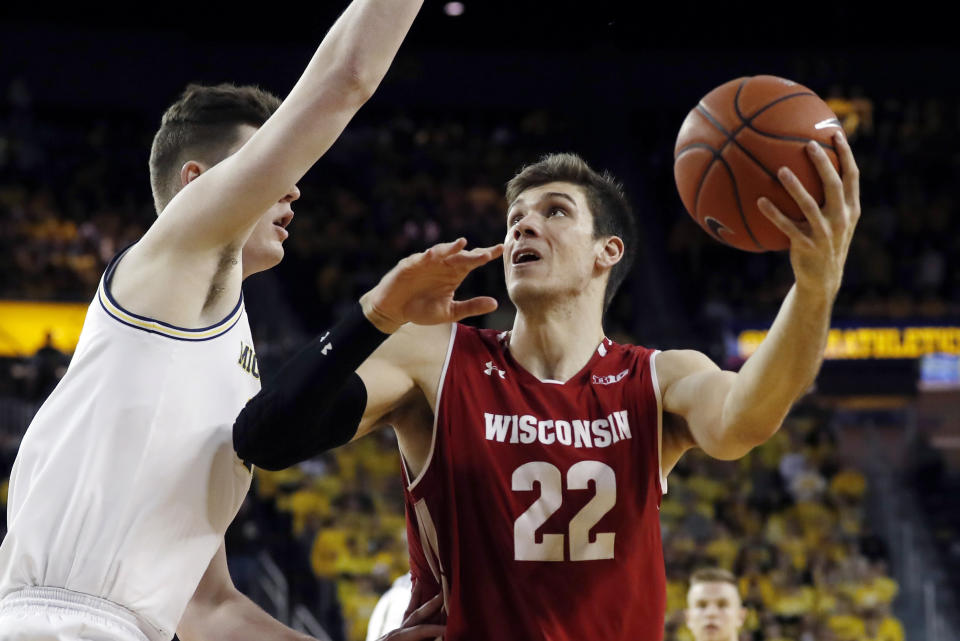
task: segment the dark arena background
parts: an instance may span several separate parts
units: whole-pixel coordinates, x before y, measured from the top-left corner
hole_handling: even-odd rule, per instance
[[[696,347],[727,369],[737,369],[761,340],[793,279],[787,253],[742,253],[715,242],[685,213],[672,178],[673,144],[686,113],[711,88],[742,75],[773,74],[799,81],[828,101],[847,131],[862,173],[862,218],[853,240],[822,373],[773,439],[738,462],[720,462],[692,452],[672,474],[661,517],[668,584],[667,641],[692,640],[682,621],[689,572],[709,564],[735,571],[749,613],[741,641],[945,641],[960,638],[960,204],[959,55],[940,9],[909,3],[892,6],[806,3],[567,3],[428,0],[383,85],[303,181],[283,264],[246,282],[245,294],[263,379],[405,255],[462,235],[474,246],[499,242],[505,231],[503,185],[523,165],[550,151],[574,151],[623,180],[642,231],[638,259],[604,321],[608,337],[663,349]],[[190,81],[251,83],[285,96],[346,1],[296,6],[262,2],[249,7],[77,7],[51,16],[28,6],[0,8],[0,496],[6,505],[8,473],[29,420],[67,367],[85,312],[107,260],[143,233],[154,217],[146,167],[150,142],[163,110]],[[252,490],[226,537],[232,576],[239,588],[280,619],[322,640],[363,640],[377,598],[408,570],[398,449],[389,429],[283,472],[256,472]],[[493,294],[501,300],[500,311],[468,322],[507,329],[513,317],[498,264],[469,277],[462,295]]]

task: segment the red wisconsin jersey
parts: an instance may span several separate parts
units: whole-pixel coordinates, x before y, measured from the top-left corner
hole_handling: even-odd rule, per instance
[[[507,348],[507,334],[456,324],[439,385],[432,450],[421,476],[408,483],[405,494],[412,575],[415,581],[424,581],[423,601],[444,590],[448,641],[660,641],[664,633],[665,579],[659,518],[662,481],[660,470],[660,405],[653,350],[603,341],[585,367],[567,382],[541,381],[518,365]]]

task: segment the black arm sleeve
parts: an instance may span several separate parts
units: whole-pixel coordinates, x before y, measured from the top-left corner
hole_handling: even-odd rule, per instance
[[[355,434],[366,405],[366,388],[355,371],[387,337],[368,321],[358,302],[334,328],[313,340],[285,364],[271,382],[246,404],[233,425],[233,445],[241,460],[269,470],[279,470],[308,459],[319,453],[348,442]]]

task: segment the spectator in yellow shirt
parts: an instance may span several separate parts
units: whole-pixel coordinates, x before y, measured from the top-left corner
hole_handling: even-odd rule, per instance
[[[865,627],[864,641],[904,641],[905,635],[902,625],[898,619],[890,614],[888,605],[884,604],[863,612]]]

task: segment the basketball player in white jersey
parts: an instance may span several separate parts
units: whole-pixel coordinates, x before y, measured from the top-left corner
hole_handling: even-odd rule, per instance
[[[716,459],[735,460],[775,434],[794,402],[812,383],[822,362],[833,305],[860,210],[858,170],[846,138],[834,136],[842,177],[817,144],[805,149],[824,185],[825,203],[821,208],[789,169],[781,167],[777,177],[803,211],[805,222],[792,221],[763,197],[757,206],[790,240],[790,259],[795,279],[765,340],[738,372],[722,371],[704,354],[691,350],[650,351],[642,372],[601,370],[608,354],[635,348],[616,345],[604,337],[601,316],[633,249],[625,226],[608,220],[630,214],[618,185],[571,154],[553,155],[525,169],[509,183],[504,245],[465,253],[463,239],[401,260],[336,326],[302,350],[242,411],[234,426],[234,444],[243,459],[280,470],[321,450],[332,415],[355,438],[386,424],[396,429],[404,466],[414,586],[424,581],[444,596],[448,638],[590,639],[590,629],[612,622],[608,638],[622,638],[625,622],[647,632],[629,638],[662,638],[665,593],[657,511],[668,473],[686,450],[697,446]],[[597,420],[574,449],[568,419],[607,416],[577,410],[594,403],[623,380],[631,384],[619,403],[642,396],[650,410],[632,414],[643,419],[643,438],[653,446],[647,458],[617,459],[616,476],[603,476],[604,494],[597,479],[592,502],[605,501],[601,517],[584,507],[575,517],[605,518],[607,529],[593,542],[570,521],[570,537],[555,523],[539,542],[533,532],[563,505],[562,472],[545,458],[513,468],[526,451],[540,457],[595,459],[639,441],[621,428],[619,444],[607,419]],[[469,305],[476,314],[496,308],[494,299],[455,302],[454,292],[470,270],[502,254],[508,292],[518,311],[512,331],[503,334],[445,323],[456,307]],[[496,578],[491,559],[500,559],[502,582],[496,590],[475,585],[478,574]],[[530,408],[564,394],[565,414],[538,413]],[[536,487],[521,473],[538,465],[540,494],[517,501],[513,496]],[[634,566],[589,566],[585,560],[633,558]],[[631,520],[655,521],[642,537],[630,536]],[[566,566],[572,579],[543,580],[545,574]],[[628,587],[656,605],[646,609],[640,598],[625,601]],[[517,414],[530,419],[517,439]],[[445,380],[452,376],[466,385],[446,390]],[[510,601],[500,599],[498,589],[517,590]],[[631,557],[640,545],[649,561]],[[637,490],[637,468],[643,468],[642,490]],[[598,588],[612,592],[597,601]],[[618,572],[615,586],[604,578]]]
[[[231,444],[231,424],[245,402],[259,390],[259,372],[241,293],[242,279],[280,262],[300,178],[323,155],[378,86],[422,4],[422,0],[354,0],[332,27],[294,88],[279,107],[255,88],[192,87],[165,115],[151,154],[151,181],[159,217],[141,240],[112,261],[92,302],[71,365],[26,432],[10,477],[8,508],[9,531],[0,548],[0,640],[170,641],[176,631],[183,641],[226,639],[257,641],[306,638],[275,621],[235,589],[228,574],[222,537],[249,487],[252,471],[237,458]],[[392,638],[409,640],[437,636],[440,628],[417,629],[422,612]]]

